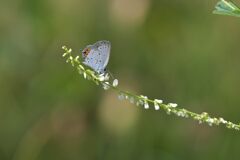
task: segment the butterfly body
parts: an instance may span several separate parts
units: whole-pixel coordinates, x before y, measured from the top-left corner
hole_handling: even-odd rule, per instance
[[[102,41],[99,41],[94,44],[86,46],[82,52],[83,62],[84,64],[88,66],[94,70],[98,73],[101,74],[101,73],[105,73],[105,70],[109,60],[110,54],[111,44],[110,42],[105,40],[100,40]]]

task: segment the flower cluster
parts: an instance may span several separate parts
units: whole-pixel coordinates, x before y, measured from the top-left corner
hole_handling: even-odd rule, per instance
[[[222,118],[217,118],[211,117],[208,113],[204,112],[200,114],[192,112],[183,108],[179,108],[177,103],[171,103],[165,104],[164,105],[163,100],[157,99],[152,100],[147,97],[148,96],[140,95],[136,95],[129,92],[123,91],[118,88],[118,81],[119,80],[115,79],[111,82],[109,81],[110,77],[108,73],[102,74],[99,75],[92,70],[88,69],[85,69],[81,62],[79,60],[79,56],[76,56],[75,58],[71,55],[72,49],[67,49],[67,47],[63,46],[62,48],[65,52],[64,51],[63,57],[67,57],[67,58],[66,62],[71,64],[71,65],[77,69],[78,73],[84,77],[85,79],[93,81],[95,84],[100,85],[102,86],[104,90],[112,89],[118,92],[118,96],[119,100],[128,100],[129,102],[138,106],[142,106],[145,109],[150,109],[152,105],[153,107],[156,111],[157,111],[161,109],[170,115],[171,114],[175,115],[179,117],[188,118],[190,118],[199,122],[199,124],[204,123],[208,124],[210,126],[216,125],[217,126],[221,124],[226,126],[227,128],[236,130],[240,130],[240,124],[235,124],[229,121],[227,121]]]

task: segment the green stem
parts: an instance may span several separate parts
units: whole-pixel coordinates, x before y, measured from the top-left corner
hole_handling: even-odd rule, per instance
[[[204,112],[200,114],[190,111],[184,108],[176,108],[176,103],[173,107],[172,103],[166,104],[163,103],[156,100],[152,100],[146,97],[134,94],[130,92],[122,90],[108,82],[100,79],[98,74],[95,74],[95,72],[91,70],[87,69],[85,69],[80,61],[78,60],[79,56],[73,58],[71,54],[72,50],[68,49],[64,46],[63,48],[65,52],[62,57],[67,57],[67,63],[71,63],[73,67],[77,68],[80,74],[83,74],[84,78],[91,80],[97,84],[97,85],[101,84],[102,86],[106,86],[111,89],[117,92],[117,93],[126,97],[125,99],[129,99],[132,104],[131,100],[137,101],[137,106],[138,104],[146,106],[147,104],[147,108],[144,109],[148,109],[150,103],[151,104],[155,106],[157,105],[161,108],[159,109],[165,110],[167,114],[171,114],[186,118],[190,118],[199,122],[200,123],[204,123],[204,122],[210,125],[210,126],[214,125],[218,125],[221,124],[230,129],[239,130],[240,130],[240,124],[235,124],[229,121],[227,121],[222,118],[217,118],[209,116],[208,113]]]

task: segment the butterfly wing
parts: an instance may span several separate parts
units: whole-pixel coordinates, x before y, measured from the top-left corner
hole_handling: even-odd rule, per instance
[[[96,57],[95,56],[97,53],[94,49],[88,48],[87,47],[88,51],[87,55],[85,54],[86,55],[82,54],[84,55],[83,58],[84,59],[83,63],[91,68],[95,70],[97,69],[96,66]]]
[[[98,50],[100,54],[98,55],[99,57],[98,56],[99,60],[99,67],[98,65],[99,70],[104,71],[109,61],[110,56],[111,44],[109,41],[105,41],[106,40],[102,41],[98,41],[97,43],[94,44],[96,45]]]
[[[83,63],[93,69],[97,72],[99,73],[103,73],[106,71],[104,71],[108,63],[110,55],[111,43],[108,41],[102,40],[104,41],[99,41],[92,45],[88,45],[83,51],[83,57],[84,61]]]

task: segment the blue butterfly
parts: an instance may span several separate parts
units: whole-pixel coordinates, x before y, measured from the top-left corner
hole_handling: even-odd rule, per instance
[[[106,72],[106,67],[109,61],[110,54],[111,44],[110,42],[105,40],[100,40],[102,41],[97,41],[96,43],[91,45],[87,45],[82,52],[83,62],[86,66],[88,66],[98,73],[101,74]]]

